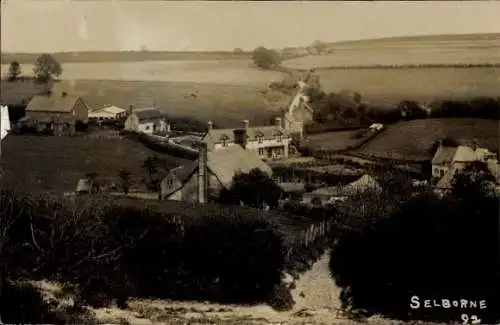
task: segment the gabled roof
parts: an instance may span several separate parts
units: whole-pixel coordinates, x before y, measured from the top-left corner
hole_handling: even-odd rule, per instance
[[[136,109],[132,112],[138,117],[139,121],[144,120],[155,119],[159,119],[164,117],[163,115],[158,109],[154,108],[146,108],[142,109]]]
[[[489,151],[483,148],[478,148],[474,150],[473,148],[469,146],[460,145],[456,147],[446,147],[442,146],[438,148],[432,160],[432,165],[443,165],[450,164],[453,162],[470,162],[483,159],[488,155]]]
[[[434,165],[444,165],[451,164],[453,161],[457,148],[455,147],[451,147],[439,146],[432,160],[431,164]]]
[[[116,114],[114,115],[126,112],[128,110],[119,107],[113,106],[107,106],[105,107],[99,108],[91,111],[89,115],[92,114],[104,112],[102,113]]]
[[[368,175],[364,175],[357,180],[348,184],[344,186],[323,187],[306,194],[306,196],[347,196],[362,193],[367,191],[371,189],[376,191],[380,191],[381,187],[376,180],[372,177]]]
[[[250,172],[252,169],[257,168],[271,176],[272,175],[272,171],[271,167],[261,160],[259,156],[253,152],[246,150],[239,146],[233,146],[214,151],[209,151],[208,156],[207,167],[217,178],[224,187],[228,188],[231,186],[234,175],[239,172],[246,173]]]
[[[249,127],[247,130],[247,140],[252,141],[258,140],[258,137],[262,137],[263,140],[269,140],[280,134],[285,137],[288,137],[288,134],[285,129],[275,126],[258,126],[254,127]],[[211,149],[215,143],[222,143],[223,138],[228,142],[235,142],[235,132],[242,131],[245,129],[241,128],[235,128],[233,129],[213,129],[207,132],[203,138],[203,142],[207,144],[209,149]]]
[[[49,96],[41,96],[41,95],[33,97],[26,108],[26,112],[53,112],[68,113],[72,111],[78,101],[81,100],[79,96],[65,95],[65,96],[53,94]]]
[[[252,169],[257,168],[271,176],[273,170],[254,153],[246,150],[239,146],[234,146],[215,151],[209,151],[207,155],[207,168],[219,181],[226,189],[231,186],[234,175],[239,172],[246,173],[250,172]],[[176,187],[170,189],[168,193],[162,193],[162,195],[168,196],[183,187],[184,185],[198,169],[200,161],[196,160],[191,163],[172,169],[168,172],[175,177],[179,182]]]

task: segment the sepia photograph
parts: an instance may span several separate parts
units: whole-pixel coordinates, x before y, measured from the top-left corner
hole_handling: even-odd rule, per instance
[[[1,0],[0,161],[0,324],[235,325],[323,325],[500,324],[500,1],[180,1],[116,0]]]

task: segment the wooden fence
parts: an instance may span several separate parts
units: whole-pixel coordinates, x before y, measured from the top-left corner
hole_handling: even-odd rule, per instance
[[[329,219],[318,222],[313,223],[306,228],[296,234],[293,238],[289,240],[288,247],[287,256],[290,256],[296,248],[306,248],[313,243],[326,238],[330,233],[333,229],[334,223],[332,219]]]

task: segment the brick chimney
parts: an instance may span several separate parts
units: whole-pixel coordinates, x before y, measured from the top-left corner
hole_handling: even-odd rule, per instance
[[[208,156],[207,144],[202,142],[199,147],[198,166],[198,184],[197,188],[198,192],[198,203],[207,203],[208,191],[208,170],[207,166]]]
[[[128,112],[127,112],[129,115],[132,114],[134,107],[133,105],[130,105],[128,109]]]
[[[249,120],[242,120],[242,125],[245,130],[248,130],[249,126]]]
[[[282,121],[281,117],[276,117],[275,119],[275,123],[276,127],[281,128],[283,127]]]
[[[213,129],[213,125],[212,121],[208,121],[207,124],[207,131],[209,132]]]

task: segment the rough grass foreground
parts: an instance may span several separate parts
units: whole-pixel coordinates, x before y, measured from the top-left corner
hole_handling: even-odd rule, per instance
[[[46,279],[75,285],[82,303],[94,306],[108,306],[113,300],[122,307],[130,296],[182,300],[205,300],[226,303],[252,304],[261,302],[268,303],[277,309],[289,309],[294,305],[289,290],[280,285],[281,273],[286,268],[303,268],[308,262],[303,250],[297,263],[292,262],[282,234],[289,234],[300,228],[296,223],[278,220],[286,217],[275,214],[263,213],[246,207],[224,207],[213,205],[196,206],[174,202],[147,203],[128,199],[113,200],[81,198],[67,199],[53,199],[46,197],[17,197],[12,193],[2,191],[1,198],[4,252],[3,258],[11,280],[29,279],[34,280]],[[318,254],[312,253],[310,259],[317,258]]]

